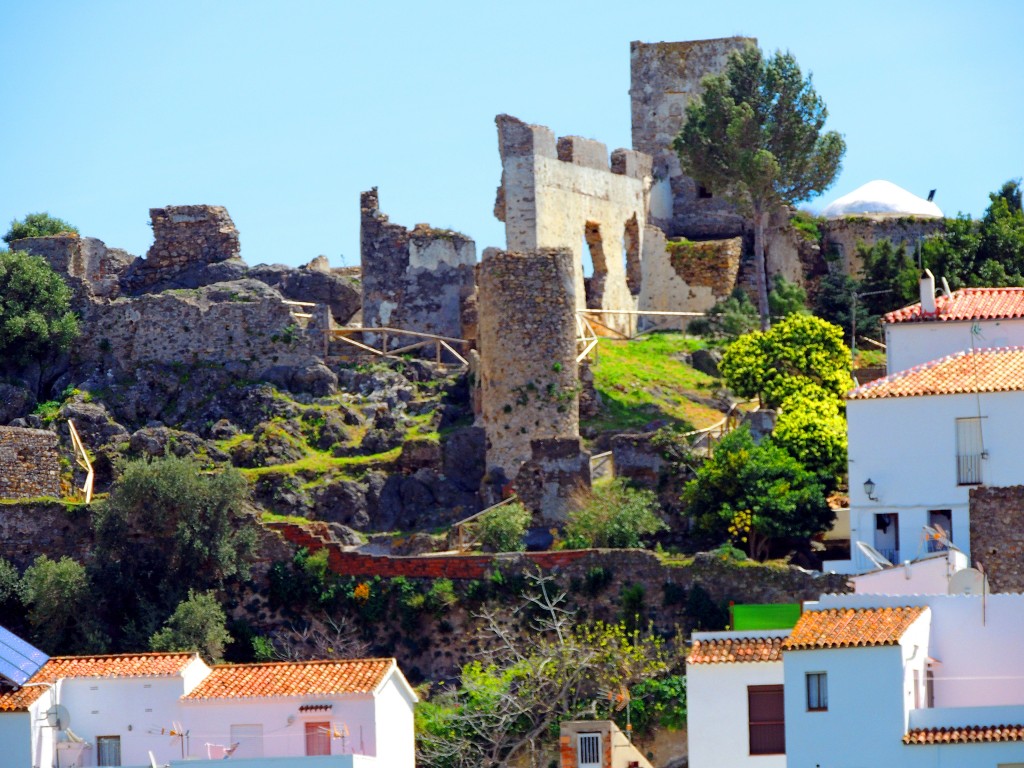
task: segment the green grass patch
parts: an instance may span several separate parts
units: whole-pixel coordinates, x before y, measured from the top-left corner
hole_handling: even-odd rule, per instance
[[[715,409],[693,401],[692,396],[711,396],[719,385],[715,379],[692,368],[682,361],[682,355],[703,346],[702,342],[679,333],[656,333],[637,341],[600,340],[593,369],[595,388],[601,395],[603,403],[602,412],[597,418],[586,420],[583,425],[603,431],[642,429],[652,421],[659,420],[684,427],[701,428],[709,426],[722,419],[722,414]]]
[[[336,457],[326,452],[315,451],[293,462],[252,468],[239,469],[243,476],[251,480],[270,474],[314,476],[340,470],[369,467],[374,465],[390,463],[397,460],[401,452],[401,446],[385,452],[363,456]]]

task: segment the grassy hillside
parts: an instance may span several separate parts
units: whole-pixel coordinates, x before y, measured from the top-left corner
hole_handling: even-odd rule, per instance
[[[584,427],[605,431],[642,429],[655,420],[701,428],[709,426],[722,419],[722,414],[713,408],[698,402],[693,398],[712,397],[721,386],[717,380],[692,368],[683,361],[684,355],[702,346],[702,342],[678,333],[659,333],[634,341],[601,339],[592,363],[595,385],[602,398],[602,411],[598,417],[584,421]]]

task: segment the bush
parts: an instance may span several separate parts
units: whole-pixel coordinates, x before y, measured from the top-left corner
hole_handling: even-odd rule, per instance
[[[477,520],[478,535],[484,546],[496,552],[520,551],[525,549],[523,537],[533,515],[518,501],[512,501],[487,513]]]
[[[839,479],[846,473],[847,455],[847,440],[846,421],[840,411],[841,403],[812,385],[805,390],[792,394],[783,401],[772,437],[772,442],[781,447],[808,469],[817,474],[828,493],[835,488]]]
[[[11,227],[3,237],[4,241],[9,244],[16,240],[33,237],[39,237],[63,234],[79,235],[77,228],[58,218],[52,217],[46,212],[29,214],[20,222],[16,220],[11,222]]]
[[[214,663],[223,659],[225,645],[233,640],[226,628],[226,615],[214,596],[212,592],[199,593],[189,590],[187,599],[178,604],[174,612],[166,621],[164,627],[153,635],[150,640],[150,648],[154,651],[199,651],[208,663]]]
[[[0,359],[10,358],[19,363],[25,363],[43,356],[49,352],[67,349],[79,333],[77,317],[70,310],[71,290],[42,258],[18,251],[0,251]]]
[[[606,485],[597,487],[578,509],[570,512],[565,529],[565,543],[568,548],[606,547],[611,548],[641,548],[643,537],[667,529],[665,524],[656,513],[658,506],[655,494],[650,491],[630,488],[620,478]]]

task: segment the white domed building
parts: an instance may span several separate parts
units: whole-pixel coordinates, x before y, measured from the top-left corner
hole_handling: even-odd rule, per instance
[[[896,245],[905,244],[908,250],[913,250],[920,239],[942,230],[944,225],[944,214],[934,202],[920,197],[887,180],[873,180],[831,202],[821,213],[826,220],[823,229],[823,241],[824,253],[841,258],[848,274],[858,277],[862,264],[856,253],[859,244],[871,245],[886,238]]]

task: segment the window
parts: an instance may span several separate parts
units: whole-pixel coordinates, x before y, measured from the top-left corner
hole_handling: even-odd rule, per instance
[[[99,736],[96,738],[97,752],[97,766],[121,766],[121,745],[119,736]]]
[[[306,756],[331,755],[331,750],[330,746],[331,728],[329,722],[307,722],[305,725]]]
[[[806,673],[806,680],[807,706],[808,711],[828,711],[827,683],[827,673],[821,672],[815,673]]]
[[[956,418],[957,481],[959,485],[976,485],[982,483],[981,462],[984,456],[981,418]]]
[[[933,527],[942,532],[951,543],[952,541],[952,510],[946,509],[944,510],[929,510],[928,515],[928,524]],[[937,539],[929,538],[927,542],[927,548],[929,552],[945,551],[947,547],[944,542]]]
[[[578,758],[577,762],[578,768],[596,768],[601,765],[600,734],[595,733],[578,734]]]
[[[749,751],[751,755],[772,754],[785,754],[784,701],[782,685],[766,685],[764,686],[748,686]]]

